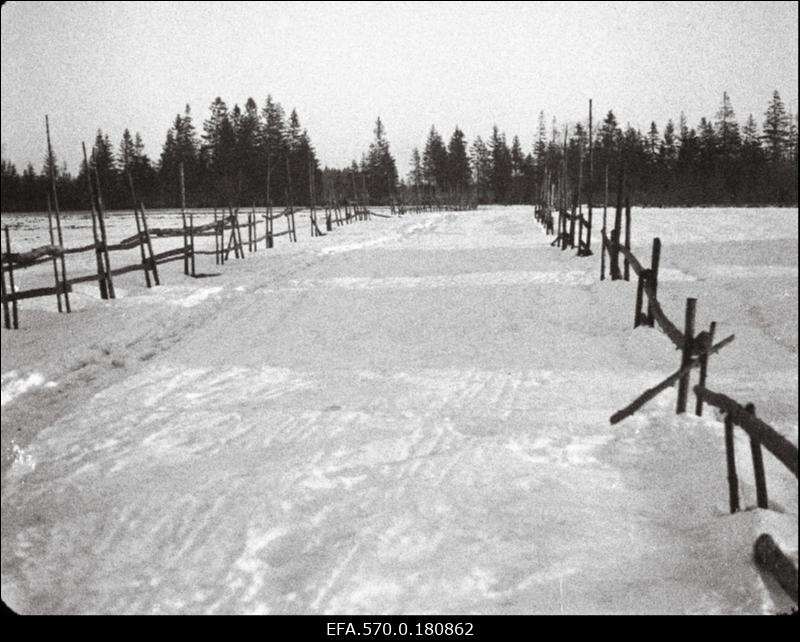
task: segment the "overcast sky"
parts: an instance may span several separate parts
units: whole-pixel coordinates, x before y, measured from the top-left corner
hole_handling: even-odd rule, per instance
[[[798,4],[794,2],[388,2],[262,3],[10,2],[2,7],[2,155],[22,169],[29,160],[39,169],[45,151],[44,114],[50,115],[55,152],[76,172],[82,139],[90,143],[99,127],[118,145],[124,127],[142,133],[148,155],[156,161],[172,118],[189,102],[199,131],[212,100],[219,95],[232,107],[252,96],[261,107],[269,93],[289,111],[295,107],[324,165],[343,166],[368,148],[376,116],[382,117],[401,176],[406,175],[412,147],[421,146],[432,123],[447,137],[458,124],[470,139],[488,135],[494,122],[510,136],[518,133],[526,151],[532,146],[539,109],[563,121],[585,119],[590,96],[599,117],[612,108],[620,119],[645,129],[653,119],[660,127],[684,110],[693,126],[701,116],[713,117],[726,90],[741,123],[751,111],[759,122],[775,88],[794,113],[798,103]]]

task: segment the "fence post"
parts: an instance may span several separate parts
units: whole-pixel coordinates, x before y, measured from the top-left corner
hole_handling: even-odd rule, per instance
[[[215,264],[220,264],[219,245],[219,227],[217,215],[216,206],[213,210],[214,231],[215,245]]]
[[[648,275],[648,270],[643,269],[638,276],[637,283],[637,288],[635,305],[634,328],[637,328],[642,322],[644,315],[642,311],[643,307],[644,289],[644,284]]]
[[[756,540],[754,544],[754,555],[756,562],[773,576],[784,591],[797,603],[798,599],[798,571],[793,561],[786,555],[781,550],[769,534],[763,533]]]
[[[8,266],[9,282],[9,293],[4,293],[4,308],[6,328],[11,329],[18,329],[18,305],[15,296],[15,289],[13,264],[8,256],[9,260]],[[4,230],[6,245],[6,254],[11,255],[10,236],[9,227],[5,226]],[[12,299],[11,304],[11,322],[9,325],[7,294],[10,294]],[[3,277],[3,284],[5,287],[5,277]]]
[[[649,283],[652,287],[653,296],[657,297],[659,267],[661,248],[661,242],[659,237],[653,238],[651,256],[651,267],[648,276]],[[648,296],[648,301],[647,324],[652,328],[655,322],[652,303]]]
[[[57,256],[53,255],[52,260],[52,264],[54,276],[56,294],[57,302],[57,306],[59,313],[63,312],[60,289],[63,280],[59,275]],[[48,228],[50,244],[51,246],[55,246],[55,239],[53,226],[51,202],[50,194],[48,192],[47,196]]]
[[[151,265],[149,265],[145,250],[145,240],[144,242],[142,227],[139,218],[139,214],[135,201],[134,204],[134,216],[138,239],[138,245],[144,273],[146,285],[147,289],[152,287],[150,276]],[[185,240],[184,242],[184,248],[185,246]]]
[[[190,212],[189,217],[189,222],[190,228],[189,227],[190,238],[190,250],[191,254],[190,258],[191,272],[191,277],[196,277],[195,251],[194,242],[194,231],[193,216],[193,212]]]
[[[629,196],[626,196],[625,207],[625,243],[624,245],[626,250],[630,251],[631,213],[630,201]],[[630,281],[630,265],[627,256],[624,261],[624,281]]]
[[[762,450],[760,442],[750,436],[750,442],[754,473],[756,489],[757,502],[757,506],[764,509],[768,509],[768,497]],[[755,404],[749,403],[745,406],[745,410],[752,415],[756,416]]]
[[[154,259],[154,253],[148,225],[146,217],[144,204],[140,200],[140,210],[143,230],[144,232],[144,239],[147,245],[150,258],[153,277],[155,285],[160,285],[160,281],[158,273],[157,263]]]
[[[706,383],[709,354],[705,351],[700,357],[700,364],[699,385],[704,388]],[[704,339],[700,347],[705,350],[709,349],[713,344],[716,326],[716,322],[711,322],[708,333],[704,333]],[[702,396],[698,394],[696,400],[695,414],[702,417],[703,409],[703,401]]]
[[[7,329],[11,329],[11,315],[8,300],[6,287],[5,270],[2,270],[2,280],[0,284],[1,289],[0,292],[0,298],[2,299],[3,315],[4,327]],[[2,252],[0,252],[0,257],[2,257]],[[0,246],[2,246],[1,242]]]
[[[688,365],[692,357],[694,337],[696,303],[696,299],[692,298],[687,298],[685,314],[684,335],[684,340],[682,350],[681,369]],[[690,376],[690,371],[683,375],[679,381],[676,414],[680,414],[685,413],[687,401]]]
[[[725,439],[727,470],[727,476],[729,492],[729,506],[731,515],[739,510],[739,503],[738,480],[736,468],[734,437],[734,423],[729,411],[725,417],[724,423],[725,427]]]
[[[104,208],[102,200],[98,169],[95,161],[94,168],[95,182],[97,187],[96,194],[98,225],[101,237],[102,247],[102,252],[105,263],[104,268],[107,286],[108,296],[111,299],[116,299],[115,290],[111,273],[110,260],[108,248],[108,241],[104,216]],[[95,155],[93,150],[93,160]]]
[[[181,194],[181,214],[183,230],[184,256],[184,274],[189,275],[189,269],[188,242],[186,226],[187,226],[186,213],[185,178],[184,180],[184,165],[182,160],[179,164],[179,170]]]

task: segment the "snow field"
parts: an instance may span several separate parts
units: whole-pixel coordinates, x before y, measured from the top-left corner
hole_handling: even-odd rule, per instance
[[[22,612],[239,613],[754,613],[787,610],[786,598],[753,568],[748,551],[764,528],[796,556],[797,484],[766,455],[773,511],[752,510],[728,516],[722,424],[709,410],[704,418],[674,416],[674,391],[668,391],[620,426],[608,426],[609,414],[678,367],[679,355],[658,331],[631,329],[635,283],[598,283],[599,257],[581,259],[555,249],[533,222],[532,207],[417,215],[355,223],[315,240],[298,219],[299,244],[282,243],[217,269],[207,256],[200,270],[221,274],[196,281],[182,276],[179,262],[165,267],[162,287],[146,290],[134,275],[119,278],[120,300],[101,303],[89,288],[74,315],[58,315],[48,306],[23,308],[19,333],[3,331],[3,599]],[[661,235],[664,307],[673,319],[681,318],[684,296],[698,296],[698,327],[717,319],[720,337],[735,332],[737,340],[711,363],[709,387],[754,403],[765,420],[797,441],[797,211],[767,210],[634,211],[634,252],[648,258],[649,239]],[[740,434],[737,443],[744,504],[755,504],[745,442]],[[734,240],[720,243],[705,230],[716,225]],[[774,217],[775,225],[757,225],[756,217]]]

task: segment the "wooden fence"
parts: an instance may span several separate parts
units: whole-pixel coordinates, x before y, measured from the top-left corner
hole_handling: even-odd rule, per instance
[[[704,404],[714,406],[724,413],[726,458],[728,471],[729,503],[731,513],[737,512],[740,507],[733,434],[734,426],[738,426],[749,436],[755,481],[757,507],[765,509],[769,507],[766,478],[763,461],[762,448],[774,455],[794,476],[798,477],[798,448],[767,423],[756,417],[754,404],[742,405],[723,394],[711,391],[707,386],[709,358],[734,340],[733,334],[715,343],[716,323],[712,321],[708,329],[697,332],[695,328],[696,298],[687,298],[682,330],[668,317],[658,299],[659,267],[661,256],[661,240],[653,238],[649,267],[631,251],[631,211],[629,197],[623,203],[620,177],[613,229],[607,231],[607,175],[606,171],[606,199],[604,203],[601,242],[600,280],[605,280],[607,264],[611,280],[630,280],[631,271],[636,275],[637,283],[632,327],[658,327],[680,353],[680,363],[678,369],[660,382],[642,393],[629,404],[610,416],[612,426],[630,416],[663,391],[678,384],[676,414],[686,413],[692,370],[699,369],[699,383],[694,386],[696,415],[702,416]],[[534,209],[535,218],[543,226],[546,235],[557,235],[551,246],[575,247],[573,231],[575,222],[579,223],[579,231],[586,225],[591,232],[590,223],[574,211],[568,215],[565,208],[559,209],[557,224],[553,213],[555,209],[554,188],[548,183]],[[796,567],[767,534],[761,534],[754,546],[754,558],[761,567],[774,576],[782,588],[797,602],[798,571]],[[578,242],[578,253],[585,255],[589,247],[587,240],[585,246]]]

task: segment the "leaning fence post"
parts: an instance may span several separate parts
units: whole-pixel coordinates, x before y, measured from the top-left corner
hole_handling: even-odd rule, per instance
[[[144,239],[147,246],[150,258],[151,267],[153,278],[155,285],[160,285],[160,280],[158,272],[157,262],[154,257],[152,242],[146,217],[145,209],[143,201],[140,201],[140,211],[143,231],[144,233]]]
[[[757,563],[772,575],[784,591],[797,603],[798,599],[798,572],[795,563],[782,551],[774,540],[769,534],[763,533],[756,540],[754,544],[754,556]]]
[[[52,262],[57,300],[57,307],[60,314],[62,311],[62,305],[60,289],[62,286],[63,279],[59,278],[58,263],[55,253],[52,258]],[[55,238],[54,234],[51,201],[50,195],[48,192],[47,199],[48,223],[48,228],[50,244],[51,246],[55,246]]]
[[[8,297],[6,289],[5,270],[3,270],[1,275],[3,280],[0,283],[1,290],[0,291],[0,297],[2,300],[3,313],[4,327],[7,329],[11,329],[11,315],[8,301]],[[0,252],[0,257],[2,257],[2,252]],[[2,246],[1,242],[0,246]]]
[[[651,256],[651,267],[648,276],[648,282],[651,287],[653,296],[657,298],[658,279],[661,248],[661,242],[659,237],[653,238]],[[648,296],[648,301],[647,324],[653,328],[655,322],[653,310],[653,303]]]
[[[738,480],[736,468],[734,434],[734,423],[730,411],[726,413],[724,422],[725,428],[725,439],[727,470],[727,476],[729,492],[729,506],[731,515],[739,510],[739,503]]]
[[[630,251],[631,227],[631,213],[630,200],[629,196],[626,196],[625,207],[625,239],[624,246],[626,250]],[[630,281],[630,267],[627,255],[624,261],[624,281]]]
[[[709,355],[707,351],[713,344],[716,326],[716,322],[711,322],[708,333],[706,334],[702,345],[700,347],[705,351],[700,356],[699,385],[704,388],[706,383]],[[698,394],[696,400],[695,414],[702,417],[703,409],[703,400],[702,396]]]
[[[752,437],[750,437],[750,442],[754,473],[756,489],[757,502],[757,506],[764,509],[768,509],[768,497],[762,450],[760,442]],[[745,411],[754,416],[756,413],[754,404],[748,403],[745,407]]]
[[[116,299],[115,290],[111,273],[110,260],[108,248],[108,239],[105,224],[104,208],[102,198],[97,163],[95,160],[94,167],[94,171],[96,187],[96,199],[98,223],[98,227],[101,235],[102,251],[104,262],[104,269],[107,285],[109,299]],[[93,150],[93,161],[95,158],[95,153]]]
[[[146,287],[151,289],[152,285],[149,271],[151,267],[148,261],[145,250],[145,243],[143,235],[142,227],[140,223],[138,209],[134,200],[134,216],[137,232],[137,236],[138,246],[142,263],[142,267],[144,272]]]
[[[190,248],[191,256],[190,254],[191,276],[196,278],[195,250],[194,243],[194,231],[193,216],[193,212],[189,212],[189,221],[190,229],[189,227],[190,237]]]
[[[648,277],[648,269],[642,269],[638,275],[637,284],[637,288],[635,305],[634,324],[634,328],[637,328],[642,322],[645,317],[643,312],[644,296],[644,285]]]
[[[691,362],[694,338],[696,299],[692,298],[687,298],[685,314],[684,337],[682,351],[681,368],[684,368]],[[687,400],[690,377],[690,372],[686,372],[679,380],[676,414],[680,414],[685,413],[686,409]]]
[[[189,265],[188,244],[187,229],[186,206],[184,167],[183,160],[179,164],[180,187],[181,191],[181,211],[184,253],[184,274],[189,275]]]
[[[6,245],[6,251],[8,264],[9,286],[9,292],[4,294],[4,312],[6,316],[6,328],[11,329],[18,329],[18,306],[15,294],[14,271],[13,263],[10,256],[11,252],[9,227],[7,225],[4,229]],[[9,324],[7,300],[10,294],[11,301],[11,324]],[[3,285],[5,285],[5,279],[3,279]]]

